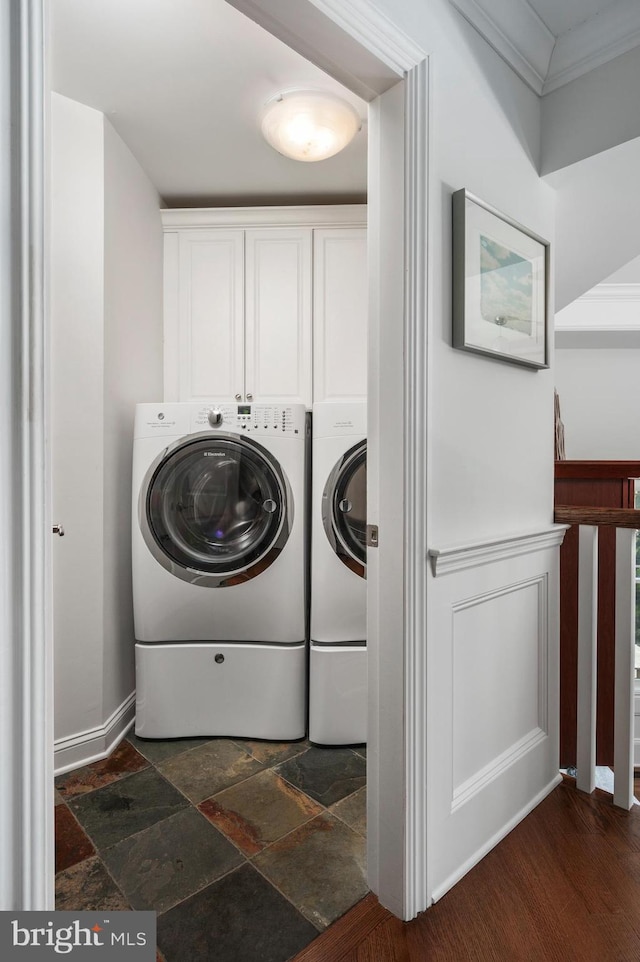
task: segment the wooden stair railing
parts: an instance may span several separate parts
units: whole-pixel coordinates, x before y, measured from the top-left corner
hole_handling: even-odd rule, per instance
[[[578,672],[576,782],[578,789],[591,793],[595,789],[596,765],[597,650],[598,618],[598,531],[600,527],[611,526],[616,528],[615,586],[615,676],[614,703],[614,805],[629,810],[634,803],[633,780],[635,645],[635,530],[640,528],[640,510],[583,506],[556,505],[554,516],[555,522],[579,526],[578,617]]]

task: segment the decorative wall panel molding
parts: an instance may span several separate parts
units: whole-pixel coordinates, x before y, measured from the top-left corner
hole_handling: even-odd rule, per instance
[[[432,573],[436,577],[485,564],[507,560],[516,556],[529,554],[535,551],[561,546],[567,526],[563,525],[551,525],[541,530],[510,535],[491,540],[441,548],[433,547],[428,550]]]
[[[521,759],[547,737],[546,732],[539,728],[533,730],[465,782],[454,789],[451,808],[452,814],[481,791],[492,781],[499,777],[512,765]]]
[[[546,572],[539,576],[498,588],[455,603],[451,609],[452,767],[453,780],[451,806],[452,813],[472,798],[548,736],[549,724],[548,693],[548,576]],[[520,692],[517,701],[509,698],[509,690]]]

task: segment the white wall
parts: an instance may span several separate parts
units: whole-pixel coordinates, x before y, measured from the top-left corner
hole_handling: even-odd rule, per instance
[[[540,101],[446,1],[440,0],[430,5],[403,3],[401,26],[430,52],[433,112],[431,134],[433,160],[431,194],[432,257],[431,272],[431,421],[428,453],[431,483],[429,495],[430,539],[433,544],[465,542],[506,532],[521,531],[551,521],[553,473],[552,405],[553,377],[549,371],[536,372],[457,351],[451,347],[451,193],[462,186],[543,236],[553,240],[555,193],[539,179],[537,168],[540,133]],[[400,23],[400,6],[386,0],[390,15]]]
[[[541,173],[546,174],[570,165],[632,139],[640,136],[640,100],[638,93],[640,82],[640,48],[636,47],[552,92],[545,95],[542,100],[543,136],[542,140]]]
[[[635,347],[575,347],[558,349],[556,357],[556,385],[560,399],[562,421],[565,426],[566,458],[580,460],[640,460],[640,342],[636,341]]]
[[[134,690],[129,517],[130,507],[132,414],[134,402],[162,396],[162,312],[162,235],[157,194],[133,157],[101,113],[53,93],[51,126],[52,132],[52,471],[54,516],[65,528],[65,536],[54,543],[55,728],[57,767],[78,764],[103,751],[117,731],[108,729],[109,720]]]
[[[640,192],[637,188],[638,171],[640,167],[640,137],[550,175],[545,180],[557,190],[556,251],[556,310],[562,309],[640,254]]]
[[[130,554],[131,546],[130,503],[134,405],[140,401],[151,401],[162,398],[162,284],[163,240],[157,192],[131,152],[106,119],[104,125],[105,208],[104,318],[104,588],[104,714],[107,718],[134,689],[134,643]]]
[[[103,528],[102,523],[103,483],[102,418],[103,414],[104,260],[104,205],[103,116],[99,112],[54,94],[51,117],[51,254],[52,504],[54,521],[64,524],[65,536],[53,542],[55,741],[99,726],[102,721]]]

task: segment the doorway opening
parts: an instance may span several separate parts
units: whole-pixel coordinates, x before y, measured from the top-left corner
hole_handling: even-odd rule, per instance
[[[263,227],[251,228],[250,210],[289,206],[273,186],[257,191],[260,168],[253,168],[251,195],[230,187],[208,192],[199,186],[167,193],[154,121],[156,79],[135,63],[144,90],[135,90],[125,68],[129,55],[102,14],[95,40],[118,46],[124,67],[117,79],[110,68],[105,88],[99,64],[114,62],[114,48],[101,60],[102,46],[87,57],[91,36],[88,5],[53,3],[52,8],[52,142],[53,470],[54,510],[67,535],[54,546],[58,803],[56,814],[65,843],[58,883],[60,908],[149,907],[167,915],[165,938],[169,945],[179,915],[192,916],[192,898],[215,884],[217,901],[239,888],[272,902],[271,916],[283,918],[283,929],[306,941],[364,894],[364,752],[356,748],[318,749],[299,741],[274,746],[252,740],[147,741],[128,735],[112,753],[131,721],[132,637],[128,554],[133,405],[140,401],[223,403],[201,388],[198,349],[190,355],[191,394],[184,395],[181,370],[175,397],[171,351],[161,352],[171,337],[162,326],[162,226],[153,223],[154,191],[166,206],[165,229],[171,212],[196,210],[202,221],[193,230],[203,239],[205,210],[214,206],[227,227],[213,226],[219,236],[243,232],[241,258],[247,270],[249,248]],[[332,838],[335,877],[327,904],[314,903],[300,883],[302,857],[317,861],[316,845]],[[294,206],[359,207],[367,196],[347,190],[310,189],[292,194]],[[181,867],[161,890],[140,872],[141,864],[152,863],[159,878],[169,836],[176,842],[167,864]],[[177,136],[188,144],[177,165],[186,167],[197,148],[175,121],[161,149],[168,156]],[[172,104],[179,114],[193,110],[199,129],[203,112],[169,89],[159,90],[161,105]],[[229,138],[228,117],[209,114],[215,158],[222,150],[220,130]],[[79,559],[102,545],[100,565],[87,566],[83,590],[79,593]],[[91,692],[76,678],[80,649],[84,672],[89,663],[99,684]],[[248,375],[251,358],[245,345],[242,409],[251,404]],[[116,830],[113,812],[119,805],[138,814]],[[295,832],[300,841],[293,864],[286,860]],[[138,137],[147,138],[148,161],[142,164]],[[167,50],[161,46],[158,59],[165,75]],[[355,379],[356,358],[351,358],[348,387]],[[227,50],[225,64],[244,58]],[[193,178],[202,177],[202,158],[194,167]],[[202,331],[195,326],[189,331],[190,345]],[[242,16],[221,3],[225,17]],[[89,503],[80,496],[82,489],[95,492]],[[149,798],[159,817],[149,821]],[[292,225],[285,218],[277,242]],[[333,227],[320,223],[325,241]],[[242,206],[238,224],[233,222],[235,208]],[[336,219],[336,231],[352,230]],[[240,296],[247,308],[248,285]],[[128,97],[141,112],[127,108]],[[81,629],[93,619],[93,632]],[[161,31],[156,12],[156,42]]]

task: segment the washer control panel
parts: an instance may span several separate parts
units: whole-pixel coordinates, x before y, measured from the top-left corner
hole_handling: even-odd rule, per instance
[[[307,431],[306,411],[303,404],[260,404],[245,402],[175,402],[141,403],[136,406],[134,437],[170,437],[177,438],[192,433],[226,431],[258,437],[284,437],[305,439]]]
[[[245,403],[220,403],[194,407],[192,418],[192,431],[214,430],[227,431],[231,430],[253,436],[280,436],[305,437],[305,411],[302,405],[288,405]]]

